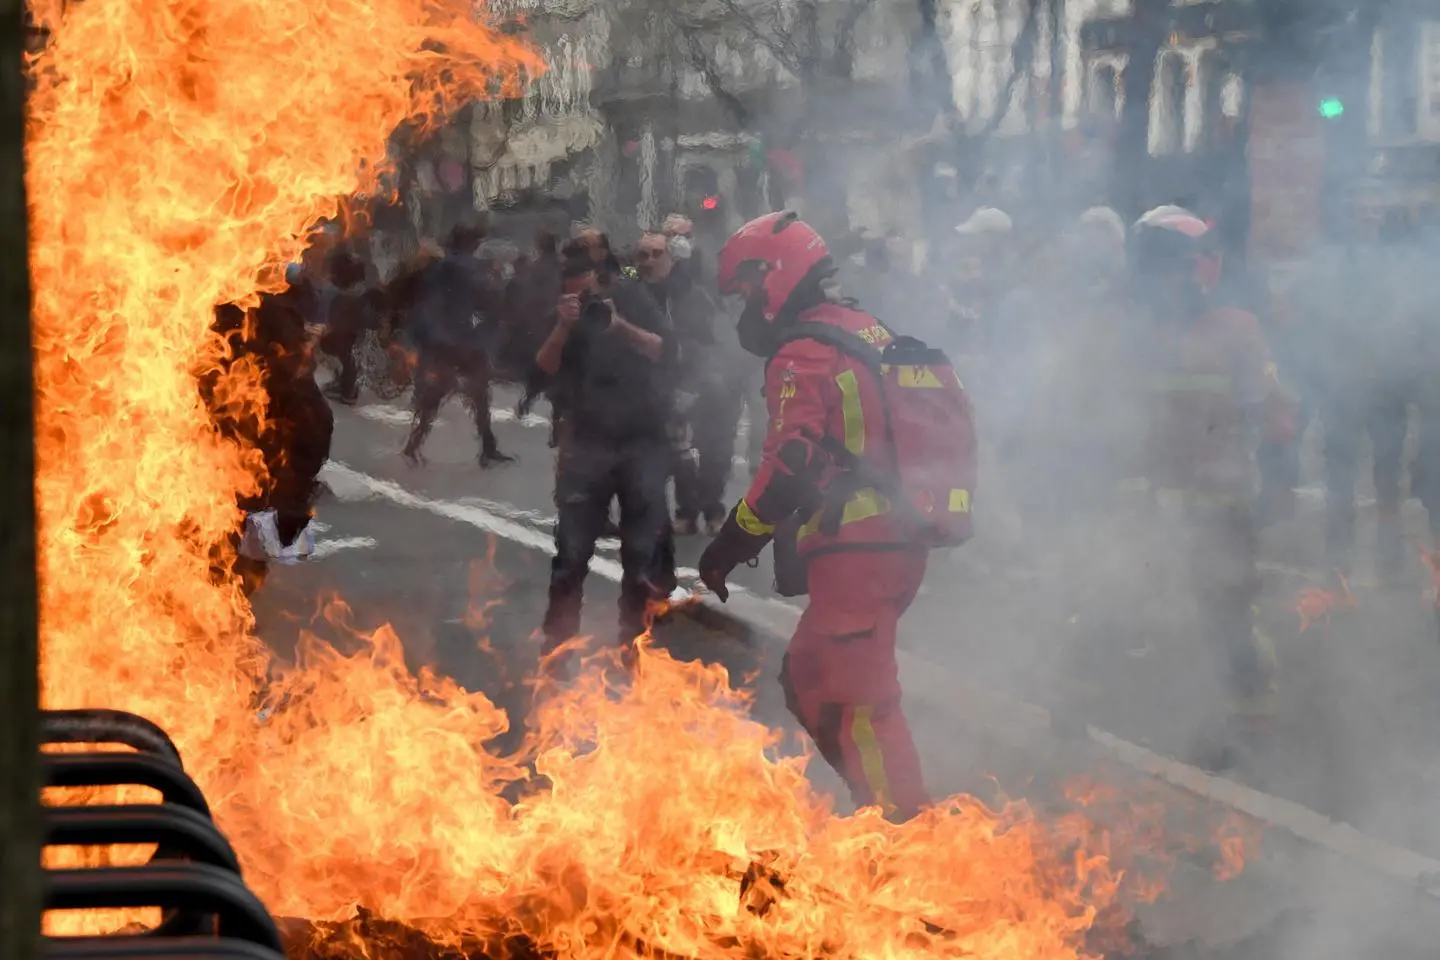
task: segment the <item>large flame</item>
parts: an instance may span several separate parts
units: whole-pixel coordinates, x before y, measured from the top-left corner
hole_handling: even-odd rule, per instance
[[[259,458],[217,438],[197,395],[194,371],[216,360],[211,307],[274,286],[279,265],[299,253],[303,231],[383,162],[386,135],[408,117],[441,115],[466,98],[495,93],[534,58],[474,20],[467,6],[438,0],[133,0],[83,0],[36,9],[51,38],[34,62],[28,154],[33,220],[42,556],[44,702],[53,707],[105,706],[141,712],[168,728],[240,852],[251,884],[276,914],[314,922],[316,955],[376,957],[382,934],[341,923],[360,909],[442,939],[572,959],[665,953],[689,957],[948,956],[1063,958],[1085,953],[1085,932],[1114,896],[1119,870],[1087,849],[1083,830],[1046,831],[1020,807],[997,812],[957,799],[900,828],[869,815],[837,819],[807,785],[797,761],[772,760],[775,735],[750,720],[720,671],[645,653],[631,692],[618,697],[595,679],[544,703],[526,757],[547,783],[512,803],[501,792],[527,775],[518,759],[493,756],[482,746],[508,723],[496,706],[445,678],[406,668],[397,636],[383,628],[347,657],[313,639],[282,669],[253,635],[251,613],[237,588],[212,583],[210,551],[234,529],[236,492],[255,484]],[[243,368],[226,384],[227,403],[257,413],[263,400]]]

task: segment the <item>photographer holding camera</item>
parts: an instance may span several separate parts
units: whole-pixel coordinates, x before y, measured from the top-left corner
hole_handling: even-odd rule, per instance
[[[582,244],[573,241],[565,247],[556,326],[536,355],[536,367],[552,381],[551,393],[560,428],[558,432],[556,556],[552,561],[549,601],[543,628],[547,654],[579,632],[584,582],[596,543],[606,525],[611,499],[619,498],[622,577],[619,611],[620,644],[629,645],[643,630],[647,602],[667,596],[675,585],[666,490],[670,464],[667,424],[675,385],[676,347],[669,321],[640,286],[619,277],[602,289],[599,269]]]

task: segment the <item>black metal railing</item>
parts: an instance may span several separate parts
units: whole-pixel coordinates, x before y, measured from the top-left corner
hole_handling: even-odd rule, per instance
[[[152,845],[156,848],[146,865],[51,869],[44,871],[46,911],[140,908],[161,908],[162,923],[144,932],[80,937],[46,937],[43,954],[46,960],[283,960],[283,946],[277,925],[258,898],[246,887],[234,849],[213,822],[205,795],[184,770],[179,751],[162,729],[142,717],[111,710],[47,711],[42,718],[43,744],[121,745],[135,752],[46,752],[42,758],[44,784],[49,787],[94,788],[134,785],[158,791],[161,803],[110,805],[46,805],[43,821],[45,847],[91,847]]]

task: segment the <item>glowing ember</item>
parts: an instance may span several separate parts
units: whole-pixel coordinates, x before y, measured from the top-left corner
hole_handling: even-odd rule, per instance
[[[1344,577],[1340,575],[1338,590],[1328,590],[1313,585],[1303,588],[1297,597],[1295,609],[1300,621],[1299,629],[1302,634],[1317,623],[1328,625],[1334,613],[1338,610],[1354,610],[1357,606],[1357,602]]]
[[[438,115],[533,62],[527,52],[471,21],[469,5],[427,0],[139,0],[130,4],[83,0],[36,11],[53,36],[35,61],[29,153],[36,297],[45,700],[52,707],[108,706],[146,714],[169,729],[242,856],[248,880],[276,914],[308,920],[298,952],[327,957],[415,956],[415,935],[488,953],[583,958],[668,954],[687,957],[952,956],[1060,958],[1084,955],[1087,931],[1116,895],[1120,877],[1083,825],[1047,831],[1019,805],[996,813],[962,797],[901,828],[870,814],[840,820],[809,788],[798,760],[772,760],[776,734],[749,720],[720,669],[681,664],[642,648],[625,695],[604,688],[599,671],[538,706],[535,730],[519,757],[492,756],[482,745],[507,727],[495,705],[444,677],[406,668],[398,636],[382,627],[348,657],[310,637],[290,667],[271,662],[236,584],[212,584],[209,553],[235,526],[234,494],[255,484],[258,456],[220,441],[200,404],[193,372],[215,364],[212,306],[275,287],[312,221],[337,212],[337,196],[375,186],[360,174],[383,161],[385,135],[409,116]],[[243,368],[225,383],[227,402],[259,414],[260,392]],[[511,804],[501,793],[534,770],[549,786]]]
[[[1420,555],[1422,562],[1430,574],[1432,581],[1431,589],[1427,593],[1427,598],[1440,609],[1440,551],[1434,551],[1422,549]]]

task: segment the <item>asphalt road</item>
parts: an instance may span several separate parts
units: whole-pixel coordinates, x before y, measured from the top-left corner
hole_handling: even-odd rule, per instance
[[[503,392],[496,397],[499,443],[520,462],[482,472],[470,419],[457,402],[447,406],[426,450],[428,466],[411,469],[398,455],[409,420],[403,400],[339,408],[317,560],[275,571],[256,602],[262,636],[284,652],[327,595],[340,594],[353,606],[359,627],[394,623],[413,661],[434,664],[523,718],[526,693],[520,681],[535,665],[548,568],[553,460],[543,416],[517,421]],[[1150,517],[1114,526],[1098,544],[1089,530],[1058,538],[1047,554],[1017,563],[1001,537],[983,537],[953,557],[936,557],[927,587],[903,627],[905,649],[947,674],[1045,705],[1060,725],[1095,725],[1166,755],[1186,759],[1206,725],[1209,667],[1190,635],[1173,529]],[[1427,694],[1440,669],[1440,643],[1420,586],[1385,594],[1360,587],[1358,611],[1301,635],[1291,605],[1304,576],[1315,514],[1303,511],[1289,528],[1270,532],[1263,620],[1280,648],[1284,672],[1282,724],[1234,777],[1396,844],[1433,855],[1440,852],[1440,831],[1429,819],[1440,781],[1440,702]],[[1332,851],[1318,851],[1271,828],[1240,880],[1214,883],[1203,855],[1181,859],[1170,878],[1171,895],[1141,913],[1145,940],[1175,955],[1254,957],[1430,956],[1440,928],[1440,900],[1357,867]],[[1085,776],[1117,785],[1120,806],[1094,815],[1124,818],[1126,804],[1166,804],[1176,833],[1206,836],[1228,811],[1149,781],[1070,741],[1003,731],[954,703],[909,706],[933,791],[1025,798],[1043,809],[1064,809],[1066,786]],[[775,727],[792,729],[774,681],[780,648],[772,643],[746,642],[689,618],[677,618],[656,633],[677,656],[717,660],[756,687],[755,715]],[[598,568],[587,584],[586,629],[602,637],[613,635],[615,584]],[[737,583],[757,596],[768,592],[769,572],[763,567],[738,571]],[[692,566],[704,542],[697,538],[680,543],[681,566]],[[595,566],[615,565],[617,545],[602,543]],[[822,788],[838,786],[823,766],[812,773]]]

